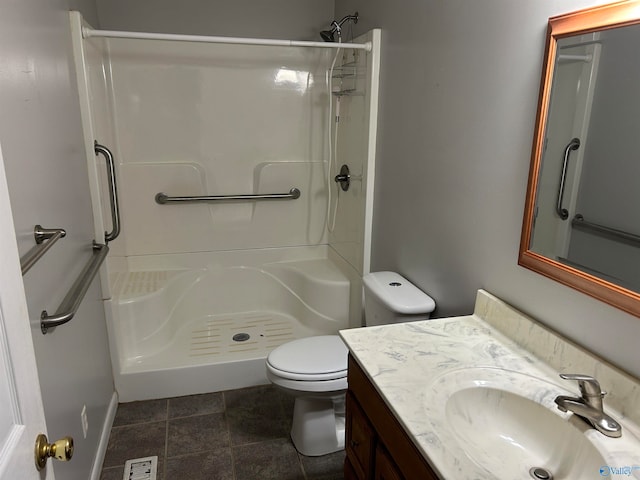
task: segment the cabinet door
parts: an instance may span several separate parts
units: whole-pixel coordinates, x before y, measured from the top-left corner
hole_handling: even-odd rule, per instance
[[[349,457],[348,456],[345,458],[344,469],[344,480],[362,480],[362,478],[357,474]]]
[[[358,403],[352,395],[348,392],[347,396],[346,419],[346,433],[345,444],[347,456],[358,478],[364,480],[368,480],[372,478],[373,457],[375,450],[376,437],[375,432],[367,419]]]
[[[379,444],[376,449],[375,458],[375,471],[374,480],[404,480],[404,478],[401,474],[386,450]]]

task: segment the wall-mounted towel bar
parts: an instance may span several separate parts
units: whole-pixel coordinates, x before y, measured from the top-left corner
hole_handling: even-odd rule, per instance
[[[599,233],[612,239],[625,242],[636,246],[640,246],[640,236],[631,233],[597,224],[586,221],[581,214],[577,214],[572,220],[572,227],[588,231]]]
[[[24,275],[51,247],[59,239],[66,236],[66,231],[63,229],[50,229],[44,228],[40,225],[35,225],[34,230],[34,236],[36,245],[33,247],[20,259],[22,275]]]
[[[109,249],[107,245],[99,244],[94,243],[92,257],[74,283],[56,311],[55,315],[49,315],[45,309],[41,314],[41,330],[43,334],[47,333],[48,329],[67,323],[73,318],[79,307],[86,292],[108,253]]]
[[[222,195],[208,196],[169,196],[161,192],[155,195],[155,201],[159,204],[186,202],[199,202],[222,201],[241,201],[289,199],[296,199],[300,197],[300,190],[294,187],[287,193],[265,194]]]

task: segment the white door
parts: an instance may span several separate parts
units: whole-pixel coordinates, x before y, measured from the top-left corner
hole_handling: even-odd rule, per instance
[[[22,278],[19,262],[17,246],[1,149],[0,150],[0,480],[54,480],[51,461],[42,475],[36,469],[34,457],[34,448],[37,435],[46,432],[43,406]]]

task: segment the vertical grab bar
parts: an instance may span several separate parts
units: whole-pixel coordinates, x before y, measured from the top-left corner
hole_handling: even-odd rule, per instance
[[[573,138],[565,148],[564,153],[562,170],[557,198],[556,212],[561,219],[564,220],[568,219],[569,214],[568,210],[563,208],[562,207],[567,171],[569,155],[571,151],[576,150],[580,147],[580,140],[577,138]]]
[[[94,148],[96,156],[101,153],[104,157],[107,165],[109,190],[111,216],[112,220],[112,228],[111,232],[105,232],[105,242],[109,242],[117,238],[120,232],[120,223],[118,199],[117,188],[113,155],[109,149],[95,141],[94,144]]]

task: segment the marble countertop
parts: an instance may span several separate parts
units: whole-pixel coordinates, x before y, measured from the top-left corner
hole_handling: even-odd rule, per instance
[[[495,479],[497,471],[509,472],[510,479],[518,460],[518,451],[513,455],[492,451],[488,442],[483,452],[470,455],[463,438],[450,427],[451,416],[446,413],[447,398],[453,392],[476,385],[480,379],[484,386],[496,386],[505,391],[512,391],[547,407],[554,414],[573,422],[600,452],[607,462],[603,467],[620,468],[629,467],[627,478],[640,478],[640,451],[636,450],[639,437],[635,419],[605,400],[605,411],[623,424],[623,438],[609,439],[568,413],[559,412],[552,400],[558,395],[578,396],[577,384],[560,379],[558,372],[591,374],[587,364],[593,360],[605,381],[597,376],[606,391],[608,378],[631,395],[632,403],[640,397],[640,384],[623,374],[620,381],[617,372],[603,374],[601,362],[597,362],[585,352],[585,360],[580,371],[554,368],[538,351],[534,353],[522,347],[517,335],[510,339],[499,326],[505,320],[504,309],[486,307],[500,300],[480,290],[475,315],[347,330],[339,332],[351,352],[402,425],[439,475],[445,479]],[[598,466],[587,465],[580,478],[602,478]],[[527,322],[534,322],[513,310],[515,317],[508,323],[515,324]],[[558,345],[543,338],[548,348],[563,351]],[[526,468],[520,478],[531,479]],[[564,342],[561,337],[548,332],[558,342]],[[474,418],[466,419],[473,425]],[[528,329],[527,338],[533,335]]]

